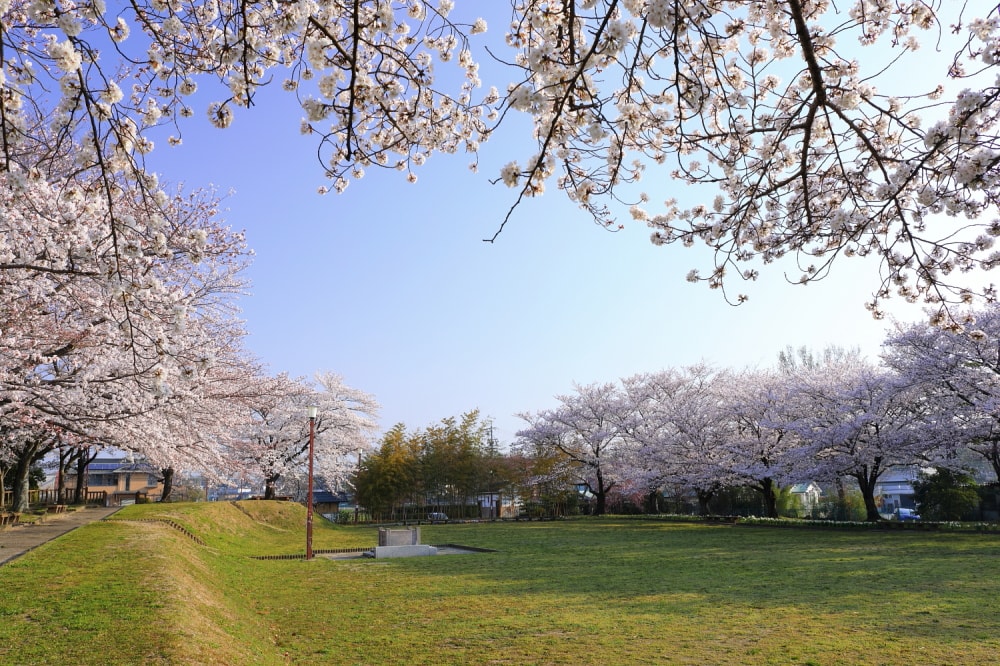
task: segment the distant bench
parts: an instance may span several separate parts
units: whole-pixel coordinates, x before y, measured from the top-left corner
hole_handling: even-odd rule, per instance
[[[55,505],[50,505],[46,507],[46,512],[49,513],[56,513],[54,514],[63,513],[66,511],[67,505],[63,504],[57,504]]]
[[[0,526],[9,526],[17,525],[21,514],[19,513],[0,513]]]

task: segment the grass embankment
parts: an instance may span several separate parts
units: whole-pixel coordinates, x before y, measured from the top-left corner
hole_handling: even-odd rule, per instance
[[[228,504],[148,505],[126,508],[116,518],[170,518],[204,542],[202,546],[166,524],[111,521],[83,528],[0,569],[0,663],[149,664],[451,664],[662,663],[685,664],[993,664],[1000,649],[1000,538],[992,535],[805,531],[605,520],[540,523],[424,526],[424,543],[449,542],[498,549],[493,553],[393,560],[255,560],[249,556],[303,552],[304,509],[289,503],[245,502],[238,508]],[[339,528],[316,522],[315,549],[374,545],[372,528]]]

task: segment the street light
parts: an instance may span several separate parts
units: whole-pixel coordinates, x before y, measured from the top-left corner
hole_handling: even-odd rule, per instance
[[[314,462],[314,443],[315,423],[318,411],[318,406],[311,405],[307,407],[309,421],[308,466],[307,505],[306,538],[306,560],[313,559],[312,543],[313,527],[313,484]]]
[[[354,524],[358,524],[359,515],[359,511],[357,494],[357,490],[355,488],[354,507]],[[358,448],[358,463],[357,472],[360,473],[362,460],[362,449]]]

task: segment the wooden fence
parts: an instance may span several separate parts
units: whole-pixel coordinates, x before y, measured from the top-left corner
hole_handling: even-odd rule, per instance
[[[72,490],[64,491],[61,497],[58,491],[53,489],[33,489],[28,491],[28,500],[30,505],[53,505],[70,503],[73,499],[74,495]],[[107,500],[107,491],[86,491],[84,500],[85,504],[96,504],[105,505]],[[13,505],[13,490],[5,490],[0,501],[0,509]]]

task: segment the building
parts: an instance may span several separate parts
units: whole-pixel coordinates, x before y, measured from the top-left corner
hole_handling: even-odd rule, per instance
[[[919,474],[920,469],[915,468],[893,469],[886,472],[875,484],[874,492],[879,508],[880,514],[887,515],[894,514],[896,510],[901,508],[910,509],[916,509],[915,493],[913,485]]]
[[[794,484],[789,491],[796,503],[794,507],[797,511],[799,516],[810,516],[819,505],[822,498],[822,490],[820,486],[814,482],[810,481],[811,482]]]
[[[344,493],[334,492],[314,489],[313,496],[313,503],[315,511],[335,521],[341,508],[349,505],[353,509],[353,502],[351,497]]]
[[[127,457],[121,458],[97,458],[88,465],[84,485],[89,492],[100,491],[106,492],[107,504],[111,506],[120,506],[137,502],[158,501],[163,491],[162,478],[157,469],[147,462]],[[77,478],[75,472],[67,473],[66,486],[69,492],[76,488]]]

